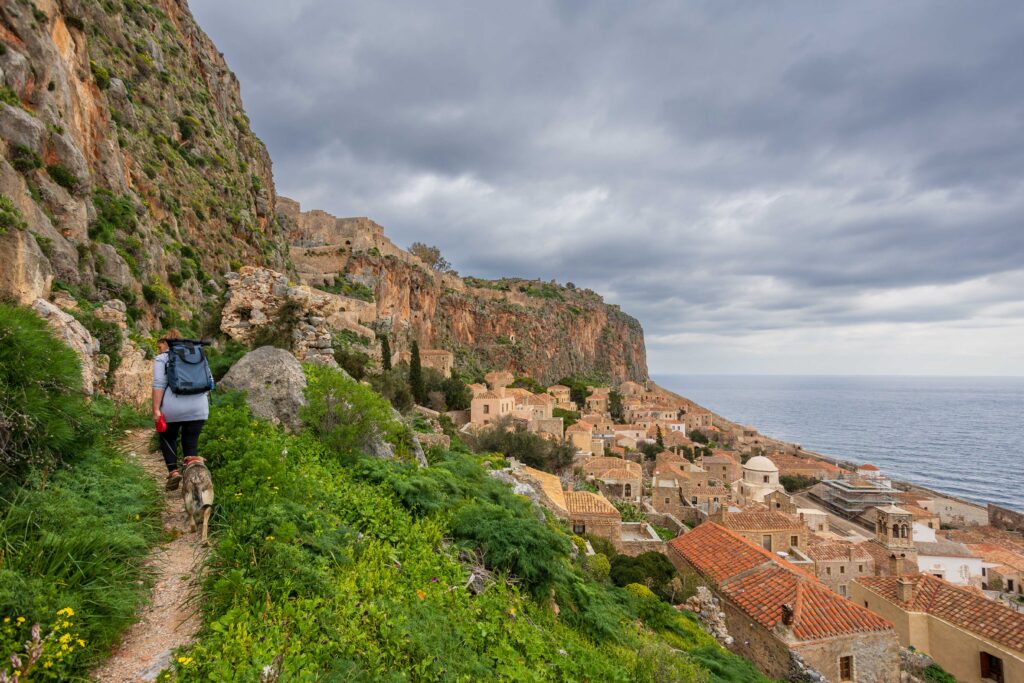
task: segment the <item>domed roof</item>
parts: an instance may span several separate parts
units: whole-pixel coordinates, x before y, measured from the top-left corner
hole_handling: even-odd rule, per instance
[[[769,458],[762,456],[754,456],[747,461],[743,466],[743,470],[748,470],[760,472],[778,472],[778,467]]]

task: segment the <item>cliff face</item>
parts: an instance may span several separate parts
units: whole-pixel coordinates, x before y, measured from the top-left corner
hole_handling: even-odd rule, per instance
[[[287,260],[272,209],[275,201],[270,159],[262,143],[251,132],[241,104],[238,83],[211,41],[197,26],[184,0],[105,0],[11,0],[0,5],[0,191],[26,223],[18,238],[20,252],[32,255],[37,245],[46,261],[32,264],[35,284],[21,299],[47,295],[47,270],[54,286],[94,300],[116,297],[128,302],[130,318],[143,328],[190,317],[209,293],[208,279],[244,262],[285,267]]]
[[[507,370],[548,383],[576,373],[603,375],[613,380],[643,380],[648,376],[642,328],[636,320],[603,301],[595,292],[544,282],[513,279],[486,281],[437,272],[411,253],[398,248],[384,236],[382,227],[366,218],[336,218],[321,211],[301,212],[297,203],[282,197],[278,205],[281,221],[288,230],[292,259],[304,283],[373,299],[376,310],[376,325],[393,333],[399,349],[407,348],[415,338],[422,348],[439,348],[454,352],[457,368],[475,375],[492,369]]]

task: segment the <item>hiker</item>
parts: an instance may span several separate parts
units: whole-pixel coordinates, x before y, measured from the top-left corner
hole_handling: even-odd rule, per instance
[[[154,358],[152,392],[154,422],[158,423],[162,414],[167,429],[159,435],[160,448],[168,470],[166,485],[168,491],[176,490],[181,482],[181,475],[178,469],[177,451],[179,434],[184,458],[198,457],[198,443],[201,430],[209,414],[208,391],[186,394],[176,393],[169,385],[167,368],[171,343],[180,339],[181,333],[175,329],[169,329],[158,341],[159,354]]]

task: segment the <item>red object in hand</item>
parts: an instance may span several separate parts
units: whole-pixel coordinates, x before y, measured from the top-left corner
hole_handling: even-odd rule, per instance
[[[158,418],[155,422],[155,428],[156,432],[160,433],[164,433],[167,428],[167,424],[164,417],[162,413],[161,413]]]

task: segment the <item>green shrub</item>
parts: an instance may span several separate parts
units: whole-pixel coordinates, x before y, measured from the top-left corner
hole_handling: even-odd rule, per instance
[[[634,557],[623,555],[618,555],[611,559],[610,579],[618,586],[628,586],[632,584],[641,584],[647,587],[655,594],[664,600],[671,601],[676,597],[677,589],[673,584],[673,580],[677,575],[675,568],[665,555],[657,552],[646,552]]]
[[[99,341],[101,353],[107,354],[110,360],[108,371],[108,377],[112,376],[115,370],[120,366],[121,360],[120,352],[122,341],[121,329],[116,323],[100,319],[88,308],[81,307],[77,310],[72,312],[75,318]]]
[[[136,215],[134,206],[130,198],[126,195],[118,197],[108,190],[100,188],[95,190],[93,196],[93,202],[97,214],[96,218],[90,226],[88,232],[90,239],[114,245],[117,237],[132,232],[136,225]]]
[[[8,196],[0,194],[0,234],[4,234],[11,229],[22,230],[27,229],[27,225],[20,211]]]
[[[413,405],[413,398],[403,366],[397,366],[379,374],[369,376],[368,380],[375,391],[387,399],[395,409],[403,413],[411,409]]]
[[[149,303],[154,305],[159,304],[166,304],[171,303],[173,296],[169,288],[164,285],[155,275],[148,284],[143,285],[142,290],[144,299]]]
[[[0,103],[4,103],[16,107],[21,107],[22,105],[20,98],[15,91],[6,85],[0,85]],[[6,46],[0,45],[4,48],[4,52],[0,53],[3,54],[6,52]]]
[[[472,393],[468,386],[458,377],[454,375],[442,381],[441,390],[444,395],[445,403],[448,410],[466,410],[471,407]]]
[[[362,380],[366,375],[371,362],[369,354],[343,339],[335,338],[332,342],[333,357],[340,367],[356,380]]]
[[[816,477],[801,475],[784,475],[780,477],[780,482],[788,493],[796,492],[812,487],[820,482]]]
[[[589,575],[597,581],[605,581],[609,578],[611,566],[608,557],[602,554],[596,553],[594,555],[586,556],[584,560],[584,567]]]
[[[46,467],[58,463],[64,453],[72,451],[81,443],[80,429],[87,423],[87,406],[83,397],[79,360],[73,351],[56,339],[43,321],[31,310],[0,303],[0,440],[0,481],[11,475],[22,476],[32,466]]]
[[[921,672],[925,680],[931,683],[957,683],[957,679],[942,668],[937,664],[932,663]]]
[[[537,434],[529,432],[522,428],[509,431],[509,422],[503,419],[496,422],[493,426],[478,433],[473,444],[477,452],[498,452],[518,460],[526,465],[550,472],[556,471],[572,463],[573,450],[570,446],[548,440]]]
[[[22,145],[14,145],[11,149],[11,162],[13,167],[18,171],[23,174],[32,172],[42,167],[43,163],[41,157],[33,150]]]
[[[93,76],[98,88],[101,90],[105,90],[109,88],[111,79],[110,73],[105,67],[101,66],[94,61],[90,61],[90,66]]]
[[[58,164],[46,166],[47,173],[56,183],[70,192],[74,192],[78,184],[78,180],[70,170],[63,166]]]
[[[393,418],[390,404],[379,395],[369,388],[333,369],[321,366],[309,365],[306,369],[308,384],[306,392],[308,403],[300,413],[303,422],[323,443],[326,448],[336,456],[350,462],[368,447],[369,441],[377,435],[394,445],[400,443],[405,435],[405,427]]]
[[[292,300],[285,300],[269,317],[269,321],[256,330],[252,339],[252,346],[256,348],[264,346],[272,346],[291,351],[294,346],[294,332],[300,322],[303,311],[301,304]]]
[[[221,349],[209,346],[206,350],[211,373],[215,381],[220,381],[237,361],[248,352],[248,348],[242,344],[233,340],[227,340]]]

